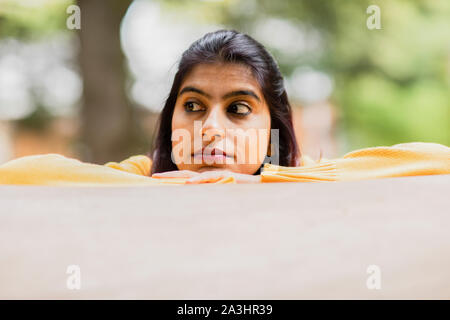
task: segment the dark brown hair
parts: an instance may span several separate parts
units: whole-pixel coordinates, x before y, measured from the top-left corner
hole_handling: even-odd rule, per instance
[[[284,85],[283,78],[275,61],[263,46],[248,35],[232,30],[218,30],[218,31],[205,34],[202,38],[194,42],[182,55],[172,86],[171,90],[160,115],[158,128],[152,156],[153,161],[152,174],[162,172],[178,170],[177,165],[173,163],[171,155],[172,149],[171,133],[173,112],[182,81],[191,70],[198,64],[223,62],[232,63],[238,63],[249,66],[260,87],[270,111],[271,119],[271,129],[279,129],[279,145],[271,148],[278,151],[278,164],[284,166],[297,166],[299,151],[292,122],[292,111]],[[255,174],[259,173],[259,169]]]

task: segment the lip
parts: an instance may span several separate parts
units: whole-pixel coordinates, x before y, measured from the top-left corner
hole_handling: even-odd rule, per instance
[[[218,148],[209,149],[205,148],[201,148],[203,149],[192,154],[193,157],[202,157],[203,160],[220,159],[232,158],[232,156],[226,154],[226,152]]]

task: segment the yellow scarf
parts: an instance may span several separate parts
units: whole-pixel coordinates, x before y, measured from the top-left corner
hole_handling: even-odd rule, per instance
[[[311,160],[307,157],[302,157],[301,167],[288,167],[266,164],[261,175],[261,182],[296,182],[345,181],[394,177],[442,174],[450,174],[450,148],[443,145],[432,143],[406,143],[387,147],[377,147],[363,149],[351,152],[340,158],[332,160],[323,159],[317,162]],[[104,165],[99,165],[83,162],[56,154],[46,154],[22,157],[8,162],[0,166],[0,184],[29,185],[77,185],[81,186],[100,185],[104,186],[131,185],[179,185],[185,183],[186,178],[150,178],[152,160],[142,155],[133,156],[119,163],[115,162],[110,162]],[[235,179],[231,177],[210,181],[214,183],[235,183]]]

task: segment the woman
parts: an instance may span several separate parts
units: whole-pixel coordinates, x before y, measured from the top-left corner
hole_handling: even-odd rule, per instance
[[[0,166],[0,184],[45,184],[49,185],[128,184],[243,183],[297,181],[342,181],[417,175],[450,174],[450,148],[435,143],[409,143],[386,147],[368,148],[352,152],[339,159],[313,162],[301,156],[293,129],[291,109],[281,74],[274,60],[263,46],[247,35],[234,31],[220,30],[205,35],[190,46],[183,54],[169,95],[161,114],[155,148],[150,156],[134,156],[120,163],[110,162],[104,166],[86,163],[56,155],[30,156],[13,160]]]

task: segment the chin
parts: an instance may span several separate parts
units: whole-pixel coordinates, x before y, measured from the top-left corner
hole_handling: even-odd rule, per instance
[[[212,171],[223,170],[227,170],[228,168],[224,166],[217,166],[211,165],[209,166],[204,166],[195,171],[199,172]]]

